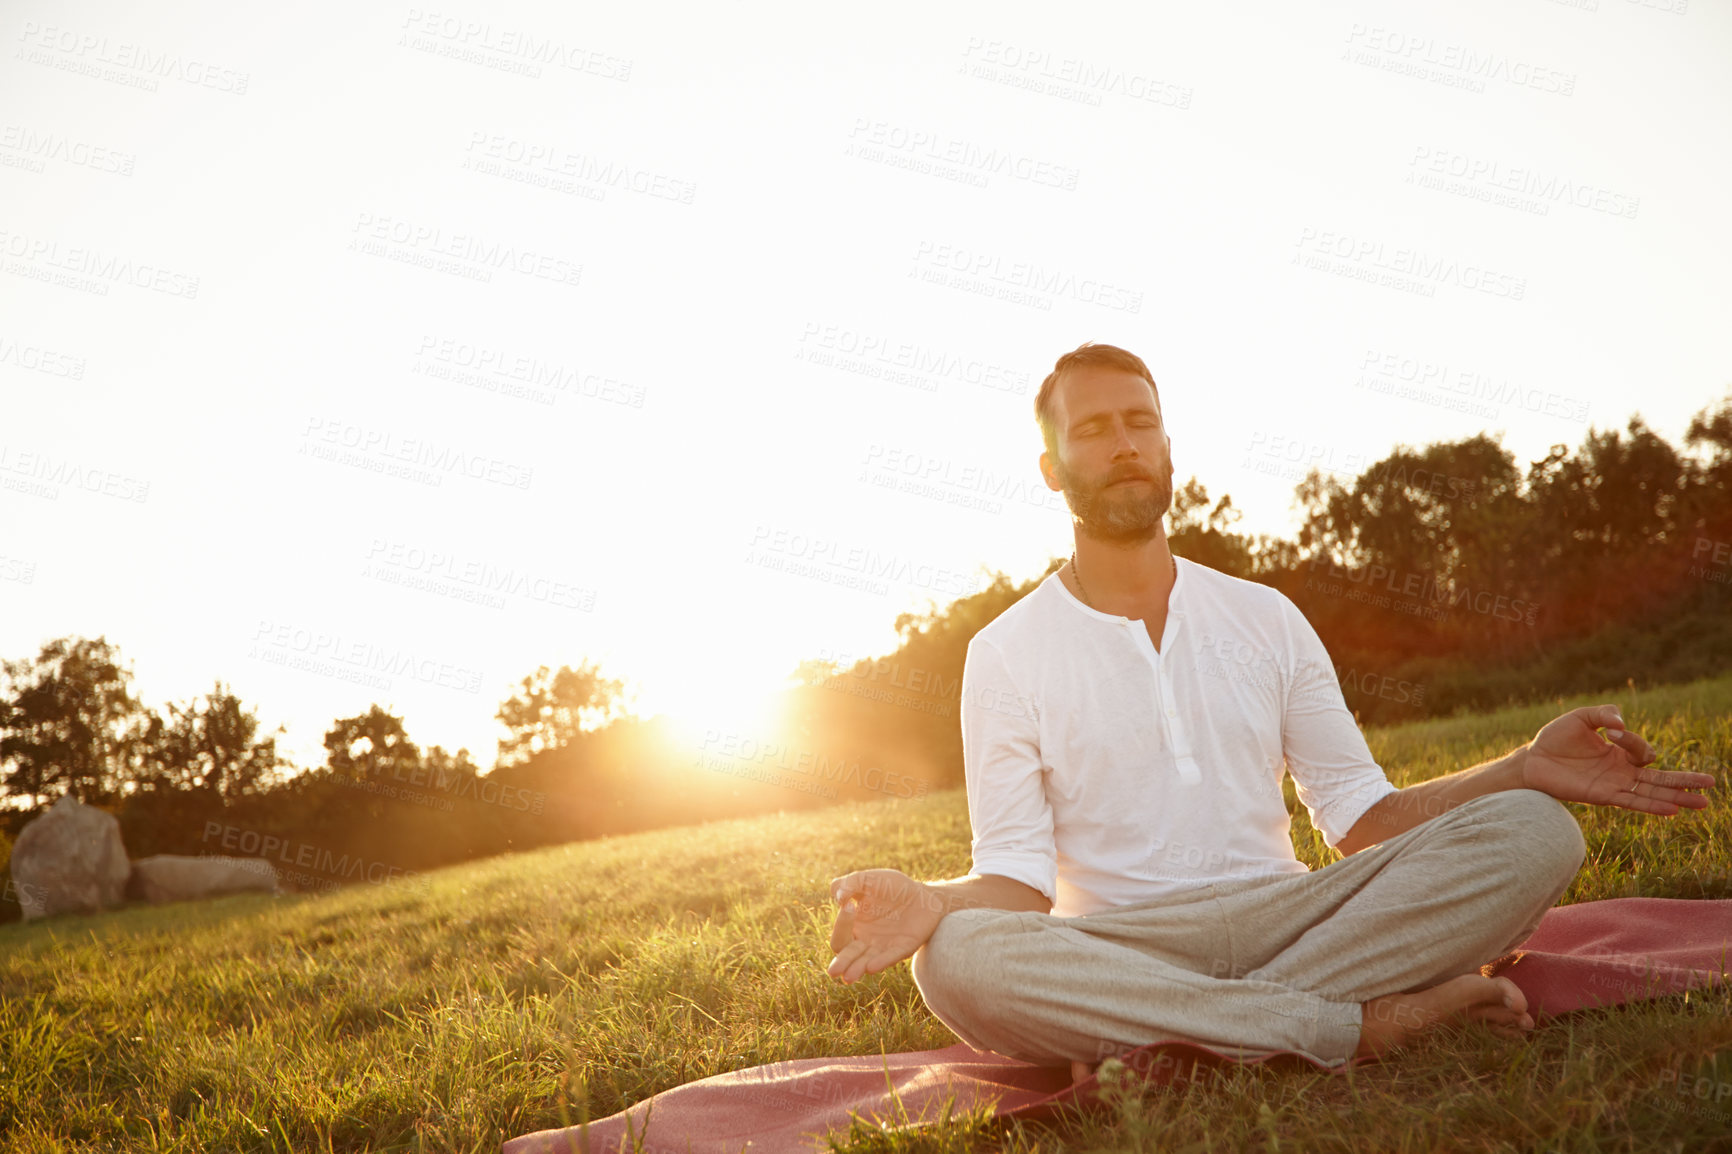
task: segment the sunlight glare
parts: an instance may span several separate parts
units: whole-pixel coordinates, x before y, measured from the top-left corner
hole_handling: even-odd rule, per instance
[[[777,742],[785,735],[787,702],[783,691],[765,691],[759,683],[731,686],[705,682],[687,686],[674,683],[644,705],[643,714],[661,716],[669,725],[670,736],[692,751],[710,751],[744,742]]]

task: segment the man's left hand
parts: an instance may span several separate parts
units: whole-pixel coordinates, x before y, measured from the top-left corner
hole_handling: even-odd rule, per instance
[[[1675,815],[1683,808],[1702,809],[1709,804],[1707,797],[1688,791],[1713,787],[1716,779],[1709,774],[1647,768],[1658,756],[1652,746],[1637,734],[1628,731],[1616,704],[1575,708],[1544,726],[1532,741],[1522,766],[1522,786],[1547,793],[1560,800],[1612,806],[1667,816]]]

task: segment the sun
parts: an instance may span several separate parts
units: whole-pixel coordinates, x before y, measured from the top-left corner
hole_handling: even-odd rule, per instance
[[[736,750],[786,746],[794,737],[795,724],[791,714],[801,661],[796,655],[805,647],[797,637],[782,637],[755,626],[742,632],[723,626],[701,634],[673,633],[649,640],[633,653],[633,667],[623,671],[634,696],[630,711],[646,721],[655,719],[666,740],[688,753],[738,757]]]
[[[787,701],[785,689],[749,683],[733,685],[722,682],[710,681],[686,686],[676,682],[659,688],[659,692],[644,691],[638,713],[646,717],[658,716],[668,723],[670,737],[697,752],[775,744],[787,738]]]

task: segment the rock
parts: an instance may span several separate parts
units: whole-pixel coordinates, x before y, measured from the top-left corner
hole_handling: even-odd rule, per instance
[[[12,850],[10,870],[25,921],[61,913],[87,913],[121,905],[130,869],[117,818],[67,795],[23,827]]]
[[[277,878],[272,864],[264,859],[238,857],[158,855],[134,862],[126,893],[154,904],[182,900],[190,900],[251,891],[277,893]]]

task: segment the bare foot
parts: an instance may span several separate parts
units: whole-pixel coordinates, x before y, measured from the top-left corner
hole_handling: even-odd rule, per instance
[[[1518,1037],[1535,1026],[1522,991],[1511,979],[1470,974],[1457,977],[1429,989],[1413,993],[1385,995],[1362,1004],[1362,1028],[1356,1057],[1375,1057],[1389,1049],[1403,1045],[1425,1031],[1449,1021],[1485,1021],[1495,1033],[1508,1037]]]

